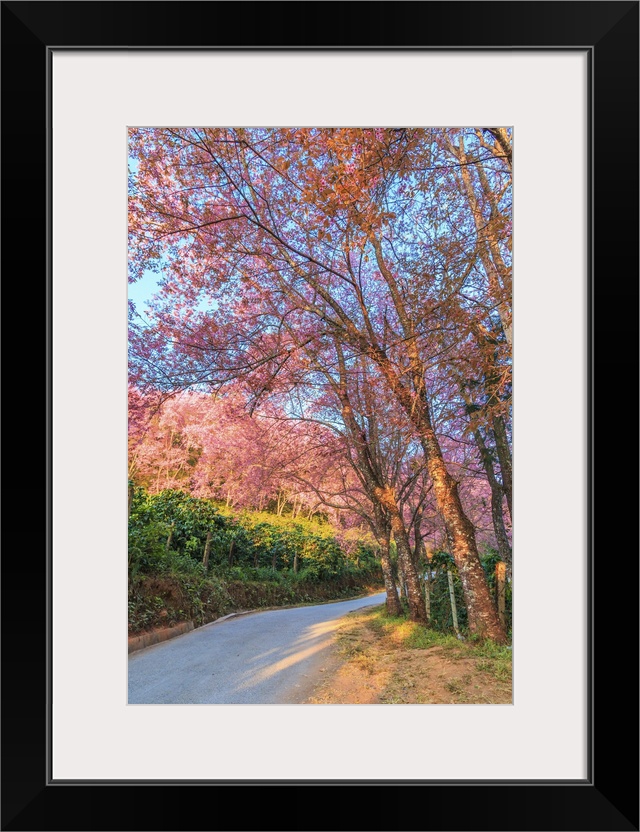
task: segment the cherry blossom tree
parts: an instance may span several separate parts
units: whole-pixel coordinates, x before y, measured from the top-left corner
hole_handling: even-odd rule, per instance
[[[152,314],[153,347],[143,338],[134,339],[133,365],[156,386],[183,387],[207,384],[217,388],[232,380],[244,382],[256,405],[280,384],[294,388],[306,371],[302,359],[295,362],[300,379],[286,371],[293,358],[309,348],[320,355],[327,339],[370,361],[405,416],[422,448],[437,510],[444,523],[465,592],[471,631],[503,642],[505,638],[479,562],[475,530],[463,506],[458,485],[447,463],[434,421],[443,322],[462,339],[468,335],[472,318],[489,329],[497,315],[507,347],[510,341],[509,239],[510,141],[507,131],[388,129],[205,129],[143,129],[131,131],[131,151],[138,164],[130,199],[131,279],[154,267],[162,273],[161,291]]]

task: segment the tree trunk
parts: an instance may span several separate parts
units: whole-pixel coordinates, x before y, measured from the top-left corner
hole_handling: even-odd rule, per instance
[[[422,440],[429,473],[433,483],[436,498],[451,544],[452,552],[462,583],[468,615],[468,621],[470,632],[484,638],[489,638],[499,643],[505,643],[507,639],[505,631],[500,623],[495,606],[491,597],[479,556],[475,539],[474,528],[464,512],[459,495],[457,483],[449,473],[446,467],[436,435],[429,421],[425,419],[422,425]]]
[[[408,535],[392,489],[387,487],[379,490],[380,498],[388,512],[398,554],[398,561],[406,582],[407,599],[409,607],[409,616],[412,621],[427,624],[425,605],[421,587],[421,582],[411,552]]]
[[[401,601],[407,601],[406,584],[402,564],[398,558],[397,566],[398,576],[398,582],[399,596]],[[397,545],[396,547],[396,554],[397,552]]]
[[[491,499],[492,517],[498,551],[502,560],[509,565],[511,571],[512,555],[512,551],[504,524],[503,507],[503,492],[497,482],[491,488]]]
[[[211,545],[211,537],[212,539],[211,531],[208,531],[206,539],[203,560],[203,564],[205,572],[207,571],[209,561]]]
[[[375,451],[371,449],[368,440],[360,429],[354,416],[349,397],[346,366],[341,344],[335,343],[340,373],[340,384],[337,394],[342,406],[342,414],[360,464],[359,469],[366,485],[370,498],[382,516],[388,518],[397,548],[401,595],[406,580],[406,593],[411,620],[426,624],[426,614],[419,576],[412,557],[408,534],[397,501],[394,489],[387,484],[378,466],[374,463]]]
[[[495,475],[492,457],[479,429],[474,431],[474,436],[491,490],[491,502],[492,518],[498,551],[502,560],[511,565],[512,553],[511,548],[504,524],[503,505],[504,492]]]
[[[294,574],[297,574],[298,570],[298,553],[297,548],[294,554],[293,566],[293,570]]]
[[[419,395],[412,394],[400,382],[388,358],[382,351],[374,349],[371,353],[397,398],[415,427],[422,445],[438,508],[452,542],[452,553],[458,569],[464,592],[470,632],[484,638],[489,638],[499,643],[505,643],[507,639],[504,629],[500,624],[495,606],[492,600],[478,553],[473,526],[464,512],[458,491],[457,483],[447,470],[439,443],[431,422],[428,404],[423,382],[424,372],[416,358],[415,384]]]
[[[393,576],[390,554],[390,530],[387,530],[379,536],[381,548],[381,563],[383,574],[386,593],[386,611],[389,616],[399,617],[402,613],[402,609],[398,595],[397,588]]]
[[[235,540],[232,539],[229,550],[228,560],[230,568],[232,565],[233,567],[234,552],[235,544]]]
[[[510,517],[512,520],[512,461],[511,452],[508,441],[504,419],[500,416],[493,419],[493,431],[496,445],[496,449],[500,466],[502,482]]]
[[[172,522],[170,526],[169,534],[168,535],[165,546],[165,551],[169,552],[172,540],[174,530],[175,526],[175,522]]]

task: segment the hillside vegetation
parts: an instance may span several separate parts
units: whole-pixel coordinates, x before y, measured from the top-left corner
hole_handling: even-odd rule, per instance
[[[383,587],[382,576],[374,545],[364,536],[339,538],[339,533],[330,523],[261,512],[246,511],[236,514],[208,499],[196,498],[177,490],[167,490],[152,495],[139,486],[130,489],[129,544],[129,632],[191,620],[199,626],[235,610],[331,600],[357,595]]]

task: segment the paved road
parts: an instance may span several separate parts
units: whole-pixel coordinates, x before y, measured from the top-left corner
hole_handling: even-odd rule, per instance
[[[361,607],[384,603],[385,592],[365,598],[316,606],[276,610],[235,617],[216,624],[210,624],[169,641],[146,648],[129,656],[128,704],[296,704],[305,700],[321,676],[321,668],[334,631],[345,614]]]

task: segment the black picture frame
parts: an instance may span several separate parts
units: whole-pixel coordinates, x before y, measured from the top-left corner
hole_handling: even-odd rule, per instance
[[[25,382],[25,359],[6,361],[5,388],[30,400],[34,389],[47,391],[47,442],[38,406],[32,451],[10,461],[11,495],[15,497],[3,560],[2,829],[13,830],[236,829],[638,830],[638,645],[637,608],[638,558],[636,513],[626,481],[637,470],[630,447],[629,420],[637,425],[637,369],[635,365],[638,298],[638,2],[292,2],[2,2],[3,207],[5,308],[25,314],[25,279],[30,281],[28,317],[44,338],[43,359],[31,365]],[[50,131],[50,58],[54,48],[129,48],[466,49],[583,49],[589,52],[591,89],[590,316],[589,609],[590,696],[589,771],[585,782],[541,781],[368,781],[188,783],[184,781],[56,782],[49,779],[51,501],[50,412],[51,368],[50,187],[47,138]],[[23,516],[26,501],[48,520],[36,546],[29,521],[21,536],[11,536],[16,516]],[[344,788],[349,790],[350,815],[336,809]],[[38,481],[25,458],[48,470]],[[571,153],[556,136],[559,153]]]

